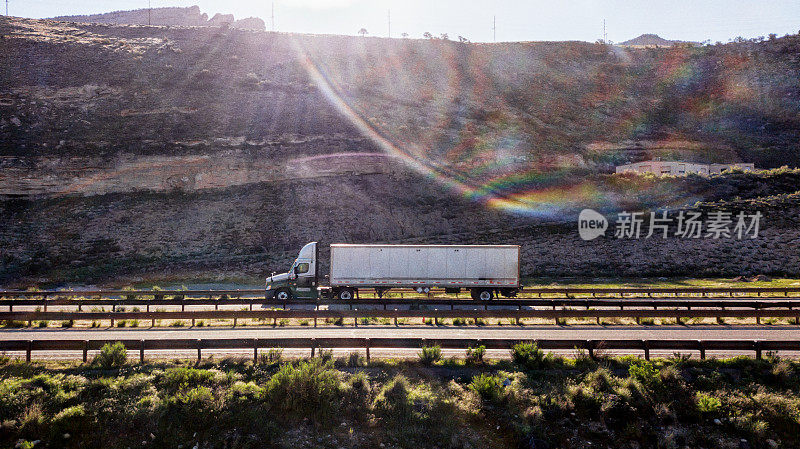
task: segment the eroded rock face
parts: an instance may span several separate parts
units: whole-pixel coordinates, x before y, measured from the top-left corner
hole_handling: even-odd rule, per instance
[[[217,28],[160,28],[96,25],[0,18],[0,52],[5,59],[0,66],[0,284],[40,281],[92,281],[131,276],[256,276],[283,269],[307,241],[333,242],[506,243],[523,245],[522,273],[526,276],[799,274],[798,206],[788,177],[777,191],[765,178],[749,200],[778,195],[783,203],[765,218],[763,238],[752,242],[672,240],[580,240],[571,217],[553,223],[500,211],[401,162],[397,155],[429,157],[453,179],[488,190],[504,188],[492,179],[494,167],[540,166],[557,173],[584,173],[614,163],[617,151],[672,151],[675,144],[688,154],[708,149],[702,141],[652,138],[652,148],[627,140],[629,108],[652,103],[646,80],[618,88],[637,92],[604,105],[601,100],[612,85],[597,85],[595,74],[624,72],[628,66],[591,44],[510,44],[506,46],[466,46],[454,43],[291,36]],[[774,133],[755,133],[748,137],[774,143],[767,155],[794,155],[796,131],[789,126]],[[690,192],[693,201],[743,196],[741,180],[733,179],[711,198],[704,188]],[[549,180],[510,171],[507,179],[522,179],[533,192]],[[732,156],[743,152],[727,134],[717,148]],[[541,198],[560,200],[592,189],[577,189]],[[624,121],[608,128],[603,121],[617,117]],[[323,57],[315,67],[304,52]],[[778,58],[773,73],[791,63]],[[529,66],[517,67],[522,51]],[[658,198],[671,198],[668,188]]]
[[[197,5],[185,8],[171,7],[133,10],[129,11],[120,11],[94,15],[64,16],[54,17],[53,20],[68,22],[118,24],[164,26],[221,26],[225,24],[240,29],[259,31],[264,31],[266,27],[262,19],[252,17],[236,21],[234,15],[217,13],[209,20],[207,14],[201,12]]]

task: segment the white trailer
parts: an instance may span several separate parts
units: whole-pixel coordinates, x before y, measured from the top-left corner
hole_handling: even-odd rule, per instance
[[[520,289],[519,269],[520,247],[516,245],[390,245],[368,244],[331,244],[329,287],[319,284],[317,243],[311,243],[304,247],[289,273],[282,275],[274,275],[267,279],[267,291],[282,299],[294,297],[317,297],[325,291],[338,298],[348,300],[355,297],[359,288],[373,288],[381,296],[391,288],[412,288],[423,294],[438,288],[451,292],[469,289],[473,298],[487,300],[499,295],[514,297]]]

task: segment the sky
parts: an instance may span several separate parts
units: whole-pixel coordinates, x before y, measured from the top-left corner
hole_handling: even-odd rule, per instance
[[[664,38],[694,41],[726,42],[739,36],[750,38],[775,33],[780,36],[800,32],[800,0],[664,0],[656,1],[634,0],[545,0],[514,1],[508,0],[481,1],[471,0],[284,0],[229,0],[225,2],[206,0],[150,0],[152,7],[197,5],[210,16],[218,12],[235,14],[236,19],[253,16],[261,17],[271,29],[270,10],[274,2],[276,31],[354,35],[363,27],[373,36],[388,36],[390,13],[392,38],[405,33],[419,39],[426,30],[437,36],[446,32],[452,40],[461,35],[475,42],[494,42],[493,19],[496,19],[496,41],[577,40],[593,42],[603,37],[603,23],[605,19],[607,39],[613,42],[620,42],[645,33],[655,33]],[[42,18],[63,15],[89,14],[149,7],[147,0],[9,0],[9,14],[16,16]]]

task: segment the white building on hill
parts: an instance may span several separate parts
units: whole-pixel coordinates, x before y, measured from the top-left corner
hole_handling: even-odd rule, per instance
[[[652,160],[648,161],[627,164],[616,167],[616,173],[634,172],[642,174],[645,173],[652,173],[658,175],[683,175],[691,173],[710,174],[715,174],[731,168],[738,168],[744,170],[755,170],[754,163],[709,164],[702,164],[678,161],[668,161]]]

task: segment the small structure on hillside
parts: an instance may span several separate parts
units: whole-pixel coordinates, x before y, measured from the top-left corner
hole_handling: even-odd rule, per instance
[[[755,170],[754,163],[707,164],[678,161],[668,161],[652,160],[621,165],[616,167],[616,173],[621,173],[632,172],[641,174],[648,173],[652,173],[658,175],[685,175],[690,173],[707,174],[716,174],[728,169],[737,168],[743,170]]]

